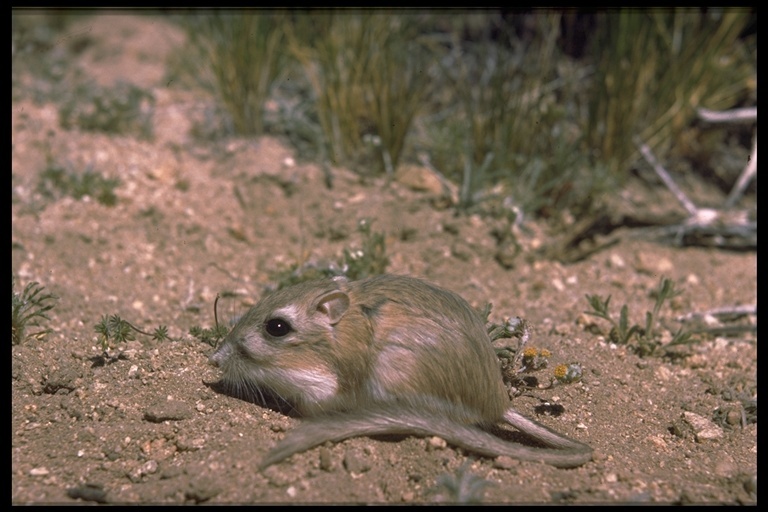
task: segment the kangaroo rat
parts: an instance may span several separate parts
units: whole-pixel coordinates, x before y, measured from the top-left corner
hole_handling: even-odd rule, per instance
[[[234,394],[256,398],[268,389],[308,418],[267,454],[260,467],[264,468],[291,455],[323,443],[358,436],[385,434],[403,434],[441,437],[449,443],[488,457],[506,455],[516,459],[543,462],[560,467],[576,467],[591,460],[591,447],[566,437],[512,410],[502,379],[500,366],[480,316],[459,295],[412,277],[384,275],[356,281],[339,278],[303,283],[268,294],[239,320],[209,361],[223,371],[221,383]],[[549,448],[537,448],[501,439],[482,429],[502,422],[508,423]]]

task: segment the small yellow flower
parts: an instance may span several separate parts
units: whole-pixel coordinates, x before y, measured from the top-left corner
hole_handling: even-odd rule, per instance
[[[576,362],[573,362],[567,365],[563,364],[557,366],[554,371],[555,376],[560,383],[568,384],[581,381],[583,370],[581,364]]]
[[[551,352],[549,350],[545,349],[541,349],[540,353],[538,354],[542,357],[547,358],[551,356]]]
[[[538,350],[534,347],[529,347],[524,350],[523,355],[524,359],[531,359],[535,358],[538,354]]]

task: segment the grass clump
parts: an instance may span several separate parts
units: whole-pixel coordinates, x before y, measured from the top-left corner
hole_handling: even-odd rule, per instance
[[[653,294],[655,298],[654,305],[651,311],[646,312],[644,325],[630,324],[628,307],[625,303],[622,307],[617,321],[609,310],[611,295],[604,299],[598,295],[585,295],[591,309],[585,313],[608,321],[612,325],[608,335],[611,342],[618,344],[630,344],[633,339],[635,343],[634,348],[639,355],[644,356],[653,354],[661,345],[659,332],[655,330],[660,310],[666,301],[683,293],[675,289],[674,282],[666,277],[662,277],[657,288]],[[672,337],[671,341],[664,346],[668,347],[684,344],[690,341],[691,333],[686,332],[681,327]]]
[[[457,28],[448,32],[445,52],[439,58],[444,94],[424,118],[425,138],[423,142],[435,167],[448,177],[460,183],[459,208],[465,210],[473,207],[489,196],[489,190],[496,185],[503,185],[507,201],[522,211],[547,215],[568,208],[584,210],[591,202],[590,193],[602,180],[601,169],[591,165],[586,154],[578,149],[583,142],[577,106],[589,71],[587,67],[572,65],[563,57],[558,45],[561,13],[548,12],[529,17],[531,33],[522,38],[513,24],[497,22],[496,17],[485,14],[471,14],[465,24],[478,27],[469,36]]]
[[[73,64],[79,53],[93,42],[90,36],[91,26],[81,25],[76,29],[72,26],[90,16],[86,11],[71,11],[55,9],[17,9],[11,11],[11,33],[12,45],[11,88],[12,100],[31,99],[38,104],[57,102],[70,91],[72,79],[81,79],[84,75],[81,68]]]
[[[89,83],[77,86],[59,108],[60,125],[66,129],[77,128],[86,131],[125,135],[133,134],[145,139],[151,139],[153,135],[153,121],[155,101],[153,94],[129,83],[119,83],[110,88],[105,88]]]
[[[168,334],[168,330],[166,326],[162,325],[156,328],[150,333],[139,329],[116,314],[114,315],[104,315],[98,324],[94,327],[97,334],[102,350],[106,353],[112,346],[112,342],[119,343],[135,340],[135,333],[147,336],[154,340],[161,341],[171,340]]]
[[[284,25],[290,20],[286,13],[246,11],[207,11],[204,15],[184,16],[182,23],[189,39],[191,53],[195,60],[184,63],[185,73],[191,76],[198,85],[215,93],[223,104],[232,120],[235,133],[239,135],[258,135],[264,133],[264,121],[265,107],[276,81],[284,70],[287,56]],[[204,62],[206,66],[199,66],[199,59]]]
[[[670,148],[680,147],[679,138],[695,118],[697,108],[704,107],[717,110],[731,108],[742,99],[749,82],[755,79],[756,63],[751,61],[740,38],[751,18],[747,9],[714,9],[705,12],[695,9],[678,8],[641,11],[621,10],[599,14],[597,35],[594,41],[596,69],[588,110],[587,137],[588,146],[594,150],[596,158],[607,164],[615,176],[623,176],[638,155],[632,141],[636,136],[645,141],[654,153],[663,157]]]
[[[350,164],[358,168],[372,164],[380,171],[393,172],[402,156],[406,139],[415,117],[419,112],[429,85],[429,54],[416,17],[371,12],[341,13],[325,12],[321,14],[298,14],[289,26],[288,39],[291,54],[301,65],[306,78],[311,85],[318,117],[327,147],[327,153],[334,164]]]
[[[274,273],[272,279],[279,284],[275,287],[279,289],[310,280],[344,276],[352,280],[357,280],[385,273],[386,269],[389,264],[389,259],[386,253],[386,241],[384,233],[372,230],[372,219],[361,219],[357,225],[357,230],[362,239],[359,248],[344,248],[342,257],[340,262],[333,262],[323,265],[301,264],[295,264],[287,269]]]
[[[360,249],[344,249],[343,263],[342,267],[344,274],[352,280],[357,280],[372,276],[383,274],[386,270],[390,260],[386,254],[386,243],[384,233],[380,232],[376,232],[372,230],[372,221],[369,219],[363,219],[358,222],[358,231],[362,237],[362,243]]]
[[[309,153],[338,165],[349,165],[361,170],[394,172],[406,146],[406,137],[420,108],[430,81],[427,73],[430,58],[414,16],[370,12],[292,11],[265,11],[217,12],[179,17],[180,25],[186,30],[190,45],[174,64],[180,77],[216,94],[231,119],[233,133],[239,135],[257,135],[267,132],[285,135],[305,154]]]
[[[517,347],[503,346],[494,349],[500,362],[503,381],[507,384],[512,398],[527,389],[540,387],[538,379],[531,375],[548,367],[550,358],[553,354],[547,349],[528,345],[531,334],[530,326],[525,319],[518,317],[504,319],[503,323],[499,324],[489,320],[492,304],[488,303],[479,313],[484,320],[489,338],[492,344],[501,339],[517,338],[518,342]],[[582,365],[576,361],[568,364],[561,364],[555,367],[549,382],[550,388],[557,383],[563,384],[569,384],[580,381],[582,376]]]
[[[360,10],[225,12],[183,17],[191,41],[188,68],[202,85],[217,92],[237,134],[279,133],[289,137],[300,155],[316,155],[331,173],[327,163],[349,166],[361,173],[393,173],[399,163],[419,159],[459,185],[459,210],[477,209],[485,199],[496,199],[527,216],[579,218],[594,212],[596,200],[622,183],[637,154],[632,140],[637,135],[663,158],[665,149],[677,147],[693,123],[696,107],[729,108],[744,102],[756,79],[754,37],[744,33],[756,14],[745,9],[667,9],[583,14],[593,21],[582,28],[587,38],[583,57],[570,58],[564,36],[569,14],[552,10],[529,13],[469,12],[461,16],[415,12],[384,13]]]
[[[28,332],[29,327],[40,327],[43,320],[50,320],[47,314],[55,305],[57,297],[52,294],[44,292],[44,287],[35,282],[28,283],[19,294],[15,289],[15,277],[12,275],[12,345],[18,345],[30,338],[41,339],[52,330],[47,327],[34,332]]]
[[[204,328],[198,325],[191,327],[189,331],[189,334],[200,341],[213,347],[217,346],[219,341],[227,335],[230,329],[226,326],[222,324],[216,324],[216,326],[212,328]]]
[[[471,472],[469,468],[469,463],[464,463],[454,474],[446,473],[439,475],[430,493],[437,502],[450,503],[478,503],[482,502],[485,492],[489,488],[495,484]]]
[[[80,175],[55,164],[49,163],[48,167],[41,173],[37,191],[44,197],[50,199],[56,199],[63,196],[70,196],[78,200],[88,196],[106,206],[114,206],[117,202],[115,190],[120,184],[120,180],[116,178],[107,178],[89,169]]]

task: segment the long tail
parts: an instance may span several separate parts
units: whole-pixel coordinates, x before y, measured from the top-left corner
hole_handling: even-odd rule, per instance
[[[503,440],[475,426],[458,423],[443,417],[423,414],[416,411],[399,409],[391,411],[377,409],[368,411],[336,414],[306,421],[287,435],[260,463],[261,470],[296,453],[301,452],[328,441],[340,441],[350,437],[391,434],[426,436],[439,436],[450,444],[484,456],[493,457],[504,455],[520,460],[542,462],[558,467],[567,468],[581,466],[592,459],[592,450],[589,446],[565,437],[532,420],[528,419],[510,408],[504,416],[506,422],[552,448],[537,448]]]
[[[567,437],[523,415],[510,407],[504,414],[504,420],[522,432],[542,443],[559,451],[557,453],[570,453],[580,456],[573,460],[581,460],[581,462],[572,466],[559,466],[562,467],[573,467],[578,466],[590,461],[592,458],[592,451],[591,447],[585,444]]]

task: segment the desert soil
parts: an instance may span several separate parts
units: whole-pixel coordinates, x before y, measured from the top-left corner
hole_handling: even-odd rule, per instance
[[[629,238],[570,266],[538,257],[532,248],[546,241],[546,231],[532,222],[518,234],[526,250],[511,265],[501,266],[497,258],[496,220],[439,207],[430,193],[379,178],[363,180],[349,169],[331,168],[333,187],[328,189],[322,168],[294,153],[287,144],[270,137],[204,141],[191,134],[215,99],[166,82],[166,58],[184,42],[183,32],[158,18],[101,14],[67,30],[88,35],[90,41],[75,63],[97,83],[108,85],[124,80],[151,91],[156,99],[153,140],[61,128],[56,102],[35,103],[23,95],[12,102],[12,266],[17,291],[34,280],[59,297],[46,325],[53,332],[12,347],[12,503],[207,503],[330,502],[409,503],[463,500],[546,503],[750,503],[756,501],[757,427],[750,404],[756,404],[756,333],[694,335],[694,343],[670,355],[641,357],[627,346],[609,342],[606,322],[585,316],[587,294],[611,295],[614,310],[627,303],[632,320],[641,324],[662,275],[671,278],[683,292],[662,310],[664,338],[679,327],[678,315],[756,302],[756,252],[696,247],[679,248]],[[550,367],[538,377],[543,385],[555,364],[580,362],[584,376],[579,383],[529,389],[513,403],[519,411],[595,449],[594,460],[577,469],[558,469],[541,464],[483,458],[428,438],[355,438],[309,450],[261,472],[255,466],[262,456],[302,419],[215,392],[210,386],[219,376],[207,360],[213,348],[188,334],[192,326],[212,327],[214,298],[221,293],[220,316],[233,318],[255,303],[273,281],[275,273],[293,263],[338,260],[344,249],[359,245],[358,220],[373,218],[373,230],[385,233],[390,272],[420,276],[457,292],[478,308],[493,302],[492,320],[521,316],[533,326],[532,344],[551,351]],[[90,168],[120,181],[117,204],[109,208],[90,198],[43,200],[35,190],[48,157],[77,169]],[[104,315],[115,314],[146,330],[165,324],[173,341],[154,341],[146,336],[113,346],[105,360],[94,327]],[[658,186],[636,204],[680,210],[668,191]]]

